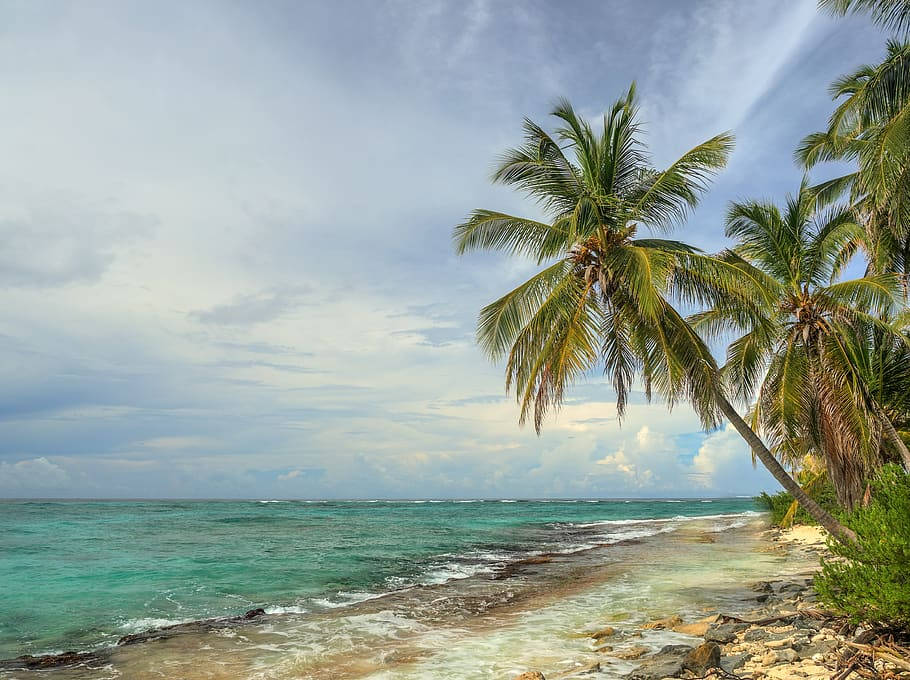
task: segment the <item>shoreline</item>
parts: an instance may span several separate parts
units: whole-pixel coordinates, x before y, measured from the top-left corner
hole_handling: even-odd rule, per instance
[[[239,616],[199,620],[123,636],[115,647],[88,652],[10,659],[0,662],[0,677],[97,678],[103,668],[120,669],[112,677],[156,677],[164,664],[187,669],[180,678],[434,678],[444,667],[446,676],[509,680],[539,669],[546,680],[582,676],[660,680],[665,677],[704,677],[683,669],[679,662],[692,650],[712,642],[727,673],[754,678],[824,677],[817,659],[805,664],[814,674],[795,670],[787,676],[793,644],[805,647],[806,637],[782,619],[750,628],[741,621],[760,621],[784,613],[802,621],[801,609],[812,610],[813,596],[807,586],[823,549],[818,532],[801,529],[783,534],[767,528],[766,517],[752,517],[748,522],[718,525],[714,519],[681,522],[674,532],[630,539],[569,554],[552,553],[514,562],[499,571],[432,586],[418,586],[322,614],[274,615],[259,607]],[[349,620],[385,621],[388,615],[410,618],[392,637],[376,638],[365,647],[329,648],[300,662],[293,657],[300,644],[273,649],[272,656],[254,650],[276,644],[275,631],[280,628],[283,642],[313,628],[347,627]],[[198,669],[201,658],[224,665],[223,670]],[[483,662],[474,656],[477,644],[487,645]],[[788,633],[799,638],[788,647],[779,641]],[[712,645],[701,652],[710,662],[715,649]],[[829,635],[821,626],[808,636]],[[429,645],[425,635],[438,641]],[[767,657],[773,649],[778,659]]]
[[[782,575],[769,575],[768,579],[749,584],[757,606],[743,611],[716,611],[704,617],[688,621],[672,613],[637,627],[622,629],[610,626],[586,634],[597,653],[603,654],[607,662],[580,662],[576,669],[544,675],[540,670],[529,670],[514,676],[513,680],[560,680],[579,677],[624,677],[630,680],[706,679],[727,680],[807,680],[836,677],[840,680],[858,680],[864,676],[844,664],[844,652],[863,640],[869,629],[858,626],[817,607],[817,598],[812,586],[813,576],[821,566],[809,566],[799,572]],[[824,532],[820,527],[798,526],[785,530],[770,528],[764,532],[768,552],[780,553],[803,562],[828,554]],[[693,643],[669,644],[656,651],[634,643],[647,630],[666,630],[693,636]],[[638,666],[626,674],[609,673],[610,659],[635,660]],[[884,677],[898,677],[895,673],[904,669],[879,658],[874,669]]]

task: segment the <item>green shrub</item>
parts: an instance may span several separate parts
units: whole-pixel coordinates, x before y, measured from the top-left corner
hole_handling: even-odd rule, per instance
[[[835,557],[822,561],[822,572],[816,578],[816,589],[822,602],[850,616],[851,620],[883,624],[899,628],[910,628],[910,477],[897,466],[891,465],[883,468],[872,483],[871,501],[867,507],[860,507],[844,515],[844,522],[856,532],[859,538],[857,544],[845,545],[829,539],[829,548]]]
[[[782,491],[772,495],[763,492],[754,500],[770,513],[772,526],[781,526],[794,500],[788,492]],[[826,477],[814,479],[810,484],[804,484],[804,488],[810,497],[829,513],[838,512],[838,506],[834,489]],[[817,523],[800,505],[788,525],[813,525]]]

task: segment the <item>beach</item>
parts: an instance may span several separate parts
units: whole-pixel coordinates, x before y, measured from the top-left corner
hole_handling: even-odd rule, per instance
[[[193,599],[173,588],[138,607],[150,616],[135,616],[124,623],[111,611],[93,611],[91,622],[71,619],[57,636],[33,634],[28,644],[16,643],[18,654],[7,653],[0,667],[2,680],[33,678],[361,678],[369,679],[512,678],[530,670],[558,678],[593,669],[602,677],[624,677],[668,645],[696,646],[705,631],[685,626],[718,614],[744,616],[769,596],[754,590],[755,583],[786,580],[802,587],[817,565],[817,536],[808,545],[771,540],[764,517],[745,499],[703,499],[684,501],[405,503],[355,502],[351,507],[249,502],[244,505],[66,508],[71,519],[83,511],[91,528],[119,516],[123,531],[166,526],[189,513],[215,525],[229,526],[236,539],[247,525],[259,538],[256,561],[265,570],[271,526],[310,535],[314,546],[324,539],[317,527],[333,528],[333,549],[294,552],[299,561],[311,560],[311,573],[322,573],[325,583],[296,599],[276,587],[279,573],[253,572],[233,583],[210,581],[207,585],[237,604],[226,611],[215,597]],[[379,523],[398,526],[412,533],[377,535],[370,549],[337,529],[342,525],[354,532]],[[193,538],[182,550],[202,561],[216,558],[202,549],[212,535]],[[119,600],[163,576],[134,574]],[[5,614],[2,628],[9,651],[10,628],[28,619],[27,602],[20,616]],[[243,588],[269,579],[273,592],[253,599]],[[175,574],[187,582],[203,573],[182,564]],[[340,564],[345,553],[353,566],[343,573],[328,562],[333,555]],[[110,591],[128,570],[125,564],[104,587]],[[673,625],[652,625],[665,617],[680,617]],[[397,557],[397,566],[377,557],[387,553]],[[102,567],[96,564],[83,574],[83,580]],[[599,638],[591,636],[610,627],[614,632]],[[294,562],[275,559],[282,571]],[[116,531],[108,526],[108,540],[116,540]]]

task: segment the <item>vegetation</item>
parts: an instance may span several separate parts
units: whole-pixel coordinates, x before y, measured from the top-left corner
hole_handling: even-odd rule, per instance
[[[525,144],[504,154],[493,176],[493,180],[520,189],[536,200],[549,219],[543,222],[489,210],[477,210],[453,232],[457,251],[496,250],[528,256],[537,262],[556,261],[480,312],[477,337],[483,350],[494,359],[506,358],[506,388],[515,388],[523,422],[531,416],[538,431],[547,412],[561,403],[568,385],[597,367],[611,377],[620,418],[623,414],[634,377],[640,375],[648,398],[654,390],[671,405],[685,399],[693,406],[707,429],[717,425],[722,415],[728,418],[774,477],[830,532],[849,539],[852,534],[809,498],[729,402],[723,378],[707,345],[671,304],[671,298],[689,304],[726,304],[745,309],[755,305],[749,271],[722,258],[709,257],[683,242],[637,234],[643,227],[660,234],[683,220],[703,192],[711,175],[724,166],[734,139],[722,133],[691,149],[664,171],[653,169],[639,137],[634,85],[603,117],[603,129],[597,134],[564,100],[551,113],[561,124],[553,136],[529,119],[525,121]]]
[[[822,602],[848,614],[854,621],[869,621],[899,628],[910,628],[910,513],[910,478],[899,466],[889,465],[879,471],[871,485],[871,499],[868,506],[856,508],[846,515],[846,521],[856,532],[859,538],[856,544],[842,544],[833,542],[828,545],[836,557],[824,560],[822,572],[816,579],[816,588]]]
[[[755,500],[769,513],[772,526],[783,528],[798,525],[814,525],[818,523],[785,490],[774,494],[761,493]],[[810,497],[829,513],[836,514],[839,510],[835,489],[828,479],[823,463],[810,457],[797,476],[798,481]]]
[[[856,13],[869,13],[874,21],[885,28],[905,32],[910,31],[910,2],[906,0],[820,0],[819,6],[836,14],[844,15],[849,12]]]
[[[478,343],[493,360],[506,359],[506,389],[515,389],[522,423],[531,418],[538,432],[547,413],[559,407],[570,384],[594,370],[603,370],[612,382],[621,419],[636,380],[649,400],[655,392],[671,406],[683,400],[691,404],[707,429],[727,418],[786,492],[761,497],[777,523],[816,521],[838,540],[831,548],[840,559],[827,562],[818,587],[827,601],[856,617],[910,626],[910,487],[901,466],[910,473],[910,95],[910,0],[819,0],[820,7],[835,14],[863,12],[893,34],[882,63],[862,66],[836,81],[830,89],[836,105],[825,129],[806,136],[794,154],[806,172],[831,161],[852,166],[852,171],[813,186],[807,180],[782,208],[770,202],[742,201],[730,205],[725,228],[733,246],[713,256],[665,235],[694,209],[713,174],[724,167],[734,139],[725,132],[693,148],[665,170],[654,169],[638,135],[635,85],[607,111],[597,131],[563,100],[552,111],[559,124],[553,134],[526,119],[524,144],[502,156],[492,180],[518,189],[536,201],[546,217],[541,221],[479,209],[453,231],[457,251],[496,250],[532,258],[542,271],[480,311]],[[729,340],[724,367],[719,367],[707,343]],[[863,275],[848,279],[843,274],[857,262],[864,264]],[[824,473],[812,472],[808,461],[820,461]],[[731,401],[748,408],[748,423]],[[797,471],[799,483],[783,466]]]
[[[731,331],[742,335],[729,345],[726,371],[740,398],[747,404],[758,390],[751,420],[761,429],[778,458],[797,465],[807,454],[820,453],[841,504],[849,509],[861,500],[867,479],[881,466],[882,412],[865,383],[855,350],[874,334],[885,335],[894,331],[879,318],[895,309],[900,289],[898,277],[891,273],[872,274],[849,280],[838,279],[845,247],[863,233],[848,205],[821,210],[814,194],[804,182],[798,194],[789,199],[783,211],[773,204],[760,202],[732,203],[726,218],[726,235],[734,240],[734,247],[718,256],[746,273],[754,290],[753,303],[745,307],[738,299],[722,298],[713,308],[692,316],[693,327],[715,338]]]

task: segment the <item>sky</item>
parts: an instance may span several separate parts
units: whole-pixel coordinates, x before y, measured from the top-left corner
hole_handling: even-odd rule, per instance
[[[731,199],[783,199],[802,178],[791,153],[803,135],[822,127],[832,107],[826,87],[835,77],[883,56],[885,37],[864,18],[835,19],[818,13],[813,0],[588,2],[339,0],[334,2],[0,1],[0,497],[472,498],[725,496],[777,489],[730,428],[703,434],[690,408],[646,404],[639,393],[618,424],[611,389],[598,374],[577,385],[540,435],[517,424],[518,406],[504,393],[503,366],[489,363],[473,342],[476,311],[536,271],[532,262],[490,254],[453,255],[450,229],[478,207],[538,216],[525,198],[488,181],[497,154],[518,143],[525,115],[551,128],[547,113],[559,96],[593,119],[637,81],[646,138],[658,167],[720,131],[734,130],[738,142],[728,167],[677,237],[709,250],[723,248],[723,210]]]

